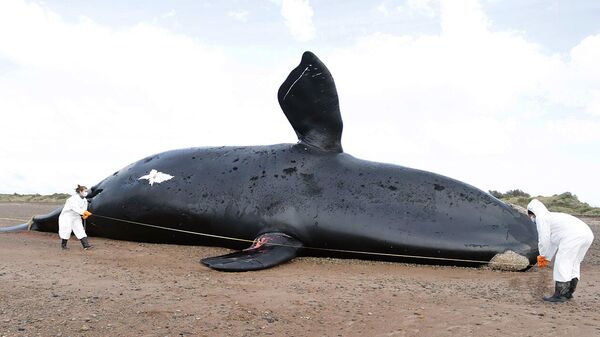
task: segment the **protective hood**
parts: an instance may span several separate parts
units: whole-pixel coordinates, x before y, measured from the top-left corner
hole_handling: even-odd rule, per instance
[[[548,212],[548,210],[543,203],[536,199],[534,199],[527,205],[527,210],[530,211],[536,215],[536,217],[537,217]]]

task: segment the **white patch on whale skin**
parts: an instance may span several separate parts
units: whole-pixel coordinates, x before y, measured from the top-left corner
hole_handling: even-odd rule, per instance
[[[503,253],[496,254],[490,261],[488,265],[491,269],[495,270],[514,271],[520,271],[526,269],[529,265],[529,260],[524,256],[514,252],[510,250],[508,250]]]
[[[160,172],[154,169],[152,169],[148,174],[137,179],[139,180],[146,179],[150,182],[148,183],[152,186],[155,183],[160,183],[169,180],[173,178],[174,177],[170,175],[165,173]]]
[[[285,101],[286,98],[289,93],[296,83],[301,79],[304,74],[309,68],[312,65],[308,65],[310,66],[307,66],[297,79],[295,80],[287,91],[282,100]]]

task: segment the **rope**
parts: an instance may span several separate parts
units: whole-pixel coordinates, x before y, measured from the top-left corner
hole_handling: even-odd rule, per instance
[[[22,219],[8,218],[4,218],[0,217],[0,219],[13,221],[26,222],[28,226],[27,225],[27,230],[30,231],[32,226],[34,222],[34,217],[28,220]],[[10,227],[12,225],[6,225]],[[1,225],[4,226],[4,224]]]
[[[28,222],[29,220],[22,219],[10,218],[6,218],[0,217],[1,220],[17,221],[24,222]]]
[[[491,261],[474,260],[436,257],[387,253],[339,249],[304,246],[301,248],[305,249],[319,251],[343,253],[390,257],[421,259],[471,263],[486,264],[490,264]],[[99,215],[95,213],[92,216],[106,219],[134,224],[159,229],[184,233],[195,235],[248,243],[254,243],[254,240],[218,235],[172,228],[128,220]],[[275,243],[267,243],[265,245],[279,246],[295,248],[299,248],[297,246]],[[501,265],[510,266],[522,266],[519,264],[500,263]],[[531,267],[535,265],[528,264],[527,267]]]
[[[217,235],[198,232],[195,232],[178,229],[159,226],[145,223],[137,222],[129,220],[120,219],[106,216],[98,215],[95,213],[91,216],[97,217],[134,224],[155,228],[179,232],[196,235],[229,240],[233,241],[237,241],[251,243],[255,241],[246,239],[224,236]]]

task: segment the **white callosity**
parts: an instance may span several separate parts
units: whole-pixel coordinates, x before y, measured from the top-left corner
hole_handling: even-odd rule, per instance
[[[79,240],[87,236],[83,227],[81,216],[87,210],[88,204],[87,199],[83,198],[78,194],[76,194],[68,198],[59,217],[59,235],[61,239],[69,239],[72,231]]]
[[[490,260],[488,266],[492,269],[498,270],[513,271],[518,271],[526,269],[529,265],[529,260],[524,256],[509,250],[503,253],[497,254]]]
[[[149,183],[151,186],[155,183],[160,183],[169,180],[173,178],[174,177],[170,175],[165,173],[160,172],[154,169],[152,169],[149,173],[149,174],[143,176],[137,179],[140,180],[145,179],[149,181]]]
[[[510,250],[495,255],[490,261],[488,265],[491,269],[497,270],[512,271],[520,271],[526,269],[529,265],[529,260],[524,256]],[[511,207],[520,213],[527,215],[527,210],[519,205],[506,203]]]
[[[579,219],[569,214],[557,212],[550,212],[539,200],[535,199],[529,203],[527,209],[535,214],[535,220],[538,232],[538,247],[540,254],[550,260],[556,255],[553,276],[555,281],[564,282],[570,281],[573,278],[580,278],[580,265],[594,238],[593,234],[589,226]]]

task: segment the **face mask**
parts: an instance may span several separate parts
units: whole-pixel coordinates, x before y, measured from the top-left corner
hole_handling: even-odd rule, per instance
[[[536,221],[536,218],[534,217],[530,217],[530,219],[535,225]]]
[[[86,191],[84,191],[80,193],[81,196],[85,198],[86,196],[87,198],[88,192]]]

